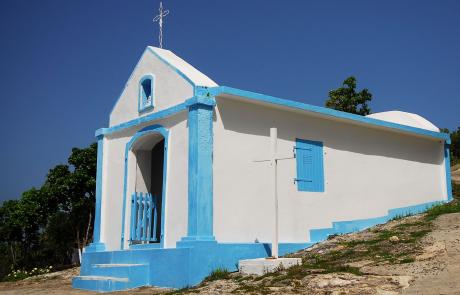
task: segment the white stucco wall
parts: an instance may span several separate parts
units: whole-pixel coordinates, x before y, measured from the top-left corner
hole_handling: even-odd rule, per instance
[[[297,112],[284,110],[218,97],[214,127],[214,192],[214,233],[218,242],[267,242],[272,240],[273,216],[273,200],[270,192],[268,163],[256,163],[252,161],[269,155],[269,127],[278,127],[278,153],[292,157],[296,138],[321,141],[324,145],[325,192],[298,192],[293,180],[296,176],[296,159],[279,161],[278,171],[280,242],[310,242],[309,230],[332,227],[332,221],[345,221],[383,216],[388,214],[388,210],[447,198],[443,151],[443,143],[425,138],[406,135],[377,128],[370,128],[338,121],[327,120]]]
[[[141,125],[106,135],[104,139],[101,224],[101,240],[106,243],[107,250],[119,249],[121,240],[124,176],[124,162],[126,145],[137,131],[149,125],[159,124],[169,130],[169,135],[166,170],[167,169],[166,183],[165,214],[165,224],[164,235],[165,247],[174,247],[177,240],[186,235],[187,226],[188,151],[188,137],[187,112],[183,111],[168,118],[149,122]],[[205,75],[170,51],[153,47],[147,47],[127,82],[110,115],[110,127],[161,111],[185,102],[194,95],[194,85],[214,87],[218,85]],[[130,153],[128,158],[127,193],[125,220],[125,249],[129,240],[130,218],[130,197],[136,186],[136,160],[134,154]],[[139,81],[146,75],[154,75],[154,108],[140,113],[138,109],[139,89]],[[140,175],[137,179],[137,191],[147,191],[145,181]],[[138,161],[150,161],[150,155],[139,152]]]
[[[187,215],[188,159],[188,139],[187,112],[185,111],[171,117],[146,124],[107,136],[104,141],[104,164],[102,202],[101,240],[106,244],[107,250],[113,250],[120,249],[123,199],[124,167],[124,159],[126,144],[138,130],[150,125],[159,124],[169,130],[169,136],[167,156],[167,168],[166,185],[165,208],[165,247],[175,247],[175,242],[187,233]],[[135,174],[135,166],[134,158],[131,152],[129,158],[128,185],[125,221],[125,241],[129,240],[130,218],[130,196],[134,190]],[[142,185],[138,178],[138,185]]]
[[[147,49],[143,54],[139,61],[114,107],[110,115],[110,121],[109,126],[113,126],[118,124],[168,108],[183,102],[187,99],[193,97],[193,86],[168,65]],[[142,77],[148,74],[152,74],[155,76],[154,97],[154,109],[146,111],[139,114],[138,109],[139,82]]]

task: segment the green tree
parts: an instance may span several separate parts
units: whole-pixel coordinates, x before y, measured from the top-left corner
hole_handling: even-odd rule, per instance
[[[444,133],[450,134],[451,142],[449,149],[450,147],[450,156],[451,164],[452,166],[460,163],[460,127],[457,127],[457,130],[455,131],[450,132],[449,129],[445,128],[440,128],[440,131]]]
[[[45,182],[41,188],[33,188],[23,193],[20,199],[7,201],[0,206],[0,277],[4,276],[13,268],[23,268],[28,269],[38,266],[70,264],[72,253],[76,247],[81,249],[91,241],[95,195],[97,144],[93,144],[86,148],[74,148],[68,159],[68,163],[55,166],[48,174]]]
[[[23,236],[22,225],[18,200],[9,200],[4,202],[0,208],[0,277],[5,276],[10,270],[18,265],[18,261],[22,255],[21,255]]]
[[[458,127],[456,131],[451,132],[450,137],[451,135],[451,143],[450,147],[451,155],[451,160],[454,165],[460,163],[460,127]]]
[[[72,229],[73,224],[67,213],[59,211],[49,217],[47,226],[42,237],[42,250],[45,257],[49,257],[51,260],[60,265],[66,265],[71,263],[71,259],[75,245],[74,232],[68,229]]]
[[[326,107],[341,111],[362,115],[366,115],[370,114],[370,109],[368,104],[372,99],[372,95],[368,89],[364,89],[359,92],[356,92],[357,83],[355,76],[351,76],[343,81],[343,87],[340,87],[334,90],[329,91],[329,98],[326,102]]]
[[[42,189],[48,197],[47,199],[52,203],[51,207],[55,206],[58,210],[60,216],[54,216],[55,220],[62,219],[64,214],[68,220],[68,230],[73,232],[72,239],[75,247],[81,249],[87,245],[90,241],[92,233],[93,219],[93,214],[95,202],[95,193],[97,162],[97,144],[94,143],[87,148],[81,149],[74,147],[68,161],[68,165],[59,165],[51,170]],[[54,230],[50,232],[45,232],[49,241],[53,240],[52,234],[58,231]],[[47,228],[54,228],[52,224],[48,223]]]

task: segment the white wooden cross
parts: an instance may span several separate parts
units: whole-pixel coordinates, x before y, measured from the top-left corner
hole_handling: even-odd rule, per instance
[[[254,162],[270,162],[271,174],[270,181],[272,184],[272,189],[274,205],[274,214],[275,220],[273,233],[272,250],[272,257],[270,257],[275,259],[279,257],[279,242],[278,209],[278,200],[277,177],[277,162],[280,160],[293,159],[294,156],[283,157],[279,157],[277,153],[277,128],[270,128],[270,158],[268,159],[254,160]]]
[[[159,26],[159,47],[162,48],[163,48],[163,17],[167,16],[169,14],[169,10],[163,10],[163,8],[162,1],[160,1],[159,13],[158,15],[154,17],[153,22],[157,22],[158,20]]]

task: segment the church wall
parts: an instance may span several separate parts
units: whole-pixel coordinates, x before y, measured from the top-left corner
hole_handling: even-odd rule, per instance
[[[280,242],[310,242],[310,229],[332,228],[332,222],[365,219],[384,216],[392,209],[447,199],[446,180],[444,165],[443,142],[389,131],[315,117],[292,111],[277,109],[230,99],[217,97],[216,118],[214,125],[214,149],[213,158],[214,184],[214,233],[218,242],[270,242],[272,238],[274,215],[268,162],[258,163],[253,160],[269,157],[269,127],[278,127],[278,154],[287,157],[292,156],[296,138],[323,142],[325,192],[299,192],[294,181],[296,177],[296,159],[279,161],[278,174]]]
[[[162,61],[148,49],[143,54],[140,60],[126,84],[122,92],[111,113],[109,127],[143,116],[151,114],[178,104],[193,96],[193,86],[168,65]],[[155,78],[154,85],[154,108],[140,113],[138,108],[139,86],[139,82],[144,76],[149,74],[153,74]]]
[[[182,112],[165,119],[155,121],[106,136],[104,144],[104,155],[103,176],[101,239],[106,245],[106,250],[115,250],[120,249],[122,221],[124,174],[124,162],[126,145],[136,132],[147,126],[158,124],[169,130],[167,156],[168,160],[167,165],[165,205],[165,247],[175,247],[176,241],[187,234],[187,215],[188,157],[188,139],[187,112]],[[128,173],[127,179],[128,189],[126,196],[125,231],[125,240],[129,240],[130,218],[130,197],[133,191],[135,179],[134,173]],[[130,171],[135,171],[135,165],[131,154],[128,163]],[[129,246],[125,242],[125,249]]]

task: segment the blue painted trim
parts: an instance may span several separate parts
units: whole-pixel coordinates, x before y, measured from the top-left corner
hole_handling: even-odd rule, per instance
[[[178,74],[184,79],[191,85],[194,87],[196,86],[192,80],[176,67],[163,58],[152,49],[153,48],[149,46],[147,49],[149,51],[153,54],[160,60],[174,71]]]
[[[212,96],[216,96],[224,94],[244,97],[249,100],[258,101],[304,111],[320,114],[329,117],[367,124],[369,125],[387,128],[412,134],[415,134],[440,139],[449,142],[449,135],[445,133],[432,131],[395,123],[385,121],[377,119],[335,110],[294,101],[279,98],[258,93],[238,89],[225,86],[220,86],[218,87],[213,87],[208,89],[208,91]]]
[[[101,135],[97,137],[97,161],[96,184],[96,191],[95,214],[94,221],[93,238],[93,242],[89,246],[85,248],[85,251],[91,252],[100,251],[105,251],[105,244],[101,240],[101,234],[100,236],[101,228],[101,215],[102,193],[102,185],[103,163],[103,143],[104,137]]]
[[[447,199],[448,201],[452,201],[453,200],[452,189],[451,170],[450,163],[450,145],[447,143],[445,143],[444,146],[444,155],[445,167],[446,179]]]
[[[215,102],[214,97],[203,97],[200,96],[187,100],[189,106],[188,125],[189,129],[188,194],[188,228],[187,237],[183,237],[183,241],[188,241],[192,240],[199,241],[211,241],[215,240],[213,233],[213,172],[212,168],[213,140],[213,113]]]
[[[184,103],[179,104],[169,108],[141,117],[120,124],[107,128],[101,128],[96,131],[96,136],[109,134],[117,132],[146,123],[156,120],[162,119],[176,114],[181,112],[187,110],[188,104],[184,102]]]
[[[161,219],[161,230],[160,247],[163,248],[164,246],[164,239],[165,203],[166,194],[167,186],[167,164],[169,145],[169,131],[161,125],[152,125],[144,128],[138,131],[131,139],[126,145],[125,152],[123,188],[123,199],[122,222],[121,249],[124,249],[125,231],[126,200],[127,192],[128,163],[128,157],[132,147],[135,142],[140,138],[146,135],[153,133],[159,133],[164,137],[165,143],[164,149],[163,174],[162,206]]]
[[[216,103],[214,98],[209,98],[205,99],[201,98],[193,97],[184,102],[163,110],[141,117],[107,128],[101,128],[96,131],[95,136],[111,134],[122,131],[126,129],[134,127],[142,124],[172,116],[186,110],[191,106],[197,104],[212,105],[213,107]]]
[[[155,76],[152,74],[146,74],[139,80],[138,89],[138,112],[141,113],[154,109],[155,99]],[[150,89],[151,93],[151,101],[150,105],[145,105],[145,100],[143,94],[143,88],[142,83],[149,78],[151,81]]]
[[[310,230],[310,242],[317,243],[327,239],[331,235],[338,234],[342,234],[359,231],[368,228],[377,224],[385,223],[394,218],[398,216],[404,216],[421,213],[433,206],[442,203],[442,201],[434,201],[431,202],[410,206],[392,209],[389,210],[387,215],[378,217],[371,218],[346,221],[333,222],[331,228],[314,229]]]
[[[205,97],[195,96],[186,100],[186,105],[190,107],[191,106],[198,104],[215,107],[216,103],[214,97]]]
[[[129,249],[155,249],[162,248],[162,245],[158,243],[151,243],[147,244],[133,244],[129,245]]]
[[[324,192],[325,183],[324,178],[323,149],[323,143],[318,141],[314,141],[296,138],[296,163],[297,179],[296,179],[298,191],[317,192]],[[305,156],[308,152],[309,154],[311,163],[305,163]]]

